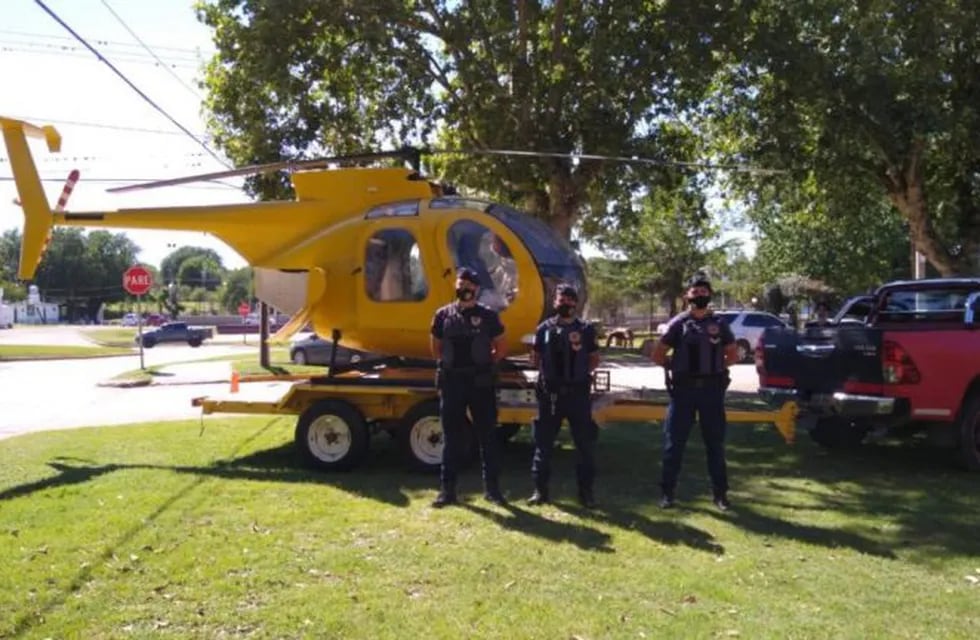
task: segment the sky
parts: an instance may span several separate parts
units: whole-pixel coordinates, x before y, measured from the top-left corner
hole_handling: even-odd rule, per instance
[[[69,211],[112,210],[128,207],[232,203],[249,200],[240,190],[206,183],[123,194],[106,193],[105,189],[122,184],[101,179],[157,179],[226,169],[193,139],[142,98],[32,0],[3,0],[3,19],[0,24],[0,115],[21,118],[38,125],[53,124],[62,135],[62,152],[50,155],[41,140],[30,143],[41,177],[56,179],[44,184],[50,203],[55,204],[70,170],[79,169],[81,176],[66,206]],[[43,0],[48,7],[119,69],[129,80],[186,129],[202,138],[205,129],[200,90],[195,87],[203,65],[213,51],[209,29],[197,21],[191,0]],[[126,233],[140,248],[139,260],[157,266],[174,248],[187,245],[216,249],[228,269],[246,266],[242,258],[218,239],[206,234],[188,232],[113,230]],[[0,155],[0,230],[24,227],[20,207],[12,203],[17,194],[13,182],[1,179],[12,176],[5,149]],[[142,47],[129,30],[148,46],[152,54]],[[112,13],[122,18],[129,31]]]
[[[122,184],[118,180],[144,181],[215,171],[226,168],[203,147],[205,127],[200,89],[196,88],[204,63],[214,51],[209,28],[197,21],[192,0],[44,0],[44,4],[95,48],[168,115],[198,138],[194,139],[146,101],[32,0],[3,0],[3,19],[0,26],[0,115],[23,119],[38,125],[53,124],[62,135],[62,152],[49,155],[41,140],[31,144],[44,183],[50,203],[56,202],[69,172],[77,168],[81,175],[66,208],[71,211],[103,211],[130,207],[200,205],[248,201],[242,190],[208,183],[119,194],[106,193],[105,189]],[[139,261],[157,266],[175,248],[186,245],[211,248],[218,252],[226,268],[245,267],[244,259],[215,237],[202,233],[116,229],[130,237],[140,249]],[[13,203],[16,193],[5,151],[0,154],[0,230],[23,227],[21,208]],[[585,242],[581,249],[587,258],[599,253]],[[730,234],[750,243],[747,234]],[[240,180],[224,181],[240,185]]]

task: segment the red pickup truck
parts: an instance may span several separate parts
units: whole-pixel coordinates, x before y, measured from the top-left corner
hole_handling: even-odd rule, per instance
[[[933,444],[955,448],[963,464],[970,470],[980,471],[980,278],[950,278],[893,282],[880,287],[873,296],[871,310],[864,322],[812,327],[799,332],[791,329],[768,328],[760,338],[755,352],[761,395],[774,405],[793,399],[800,405],[800,423],[819,444],[833,448],[859,445],[872,430],[898,436],[925,432]]]

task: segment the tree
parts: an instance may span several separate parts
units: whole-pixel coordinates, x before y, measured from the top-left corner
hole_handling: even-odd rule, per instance
[[[211,265],[216,267],[216,272],[223,272],[224,268],[220,255],[212,249],[197,247],[183,246],[168,254],[161,263],[160,274],[164,285],[173,282],[180,282],[181,269],[186,260],[196,259],[194,270],[188,271],[188,277],[196,278],[193,283],[199,287],[202,281],[204,265]]]
[[[53,299],[62,301],[67,306],[67,317],[74,318],[80,312],[89,318],[94,318],[102,304],[123,300],[126,294],[122,286],[122,273],[134,263],[139,249],[124,233],[114,234],[107,231],[94,231],[87,235],[79,228],[54,228],[51,241],[37,269],[34,282],[44,294]]]
[[[199,18],[214,30],[216,53],[207,68],[209,127],[216,143],[237,164],[365,150],[385,141],[400,144],[436,140],[449,149],[528,149],[551,152],[580,152],[668,157],[670,138],[661,134],[664,124],[697,104],[716,66],[707,29],[722,15],[713,3],[691,3],[686,0],[594,2],[522,0],[515,2],[365,0],[350,2],[212,0],[198,4]],[[442,157],[437,166],[445,177],[545,219],[567,239],[580,215],[591,206],[601,216],[611,194],[630,189],[632,177],[621,165],[547,159],[466,156]],[[281,176],[252,178],[248,189],[264,198],[281,197],[286,183]]]
[[[721,147],[742,159],[791,171],[789,182],[813,181],[818,195],[831,194],[838,205],[854,195],[874,193],[901,213],[915,246],[942,275],[974,272],[980,260],[980,101],[980,45],[975,26],[980,20],[980,4],[972,0],[936,0],[926,3],[843,0],[786,3],[781,0],[745,0],[731,5],[725,29],[742,35],[725,41],[732,44],[728,65],[720,77],[712,111],[728,142]],[[827,208],[830,215],[865,219],[865,209]],[[746,193],[756,201],[764,199],[756,181],[743,183]]]
[[[253,271],[249,266],[229,272],[225,280],[224,285],[220,292],[220,301],[222,308],[227,311],[236,313],[240,302],[250,302],[255,299],[254,288]]]
[[[206,255],[196,255],[181,261],[177,274],[177,282],[181,285],[212,291],[216,290],[221,284],[223,270],[219,262]]]
[[[660,294],[666,300],[671,316],[677,312],[677,299],[684,293],[687,279],[696,271],[710,262],[714,254],[726,251],[727,243],[718,243],[719,230],[707,208],[701,186],[696,180],[679,180],[675,189],[657,190],[642,197],[638,206],[622,215],[618,224],[598,233],[598,241],[601,247],[618,251],[624,255],[628,264],[627,273],[632,287],[641,289],[649,295]]]

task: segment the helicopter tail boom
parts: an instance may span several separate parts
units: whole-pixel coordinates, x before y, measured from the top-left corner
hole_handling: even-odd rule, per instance
[[[27,136],[44,139],[50,152],[60,151],[61,141],[60,134],[51,126],[38,127],[22,121],[8,118],[0,117],[4,141],[13,173],[16,187],[25,218],[25,222],[22,240],[18,276],[21,280],[27,280],[32,278],[48,242],[54,222],[51,208],[43,188],[39,175],[28,146]]]

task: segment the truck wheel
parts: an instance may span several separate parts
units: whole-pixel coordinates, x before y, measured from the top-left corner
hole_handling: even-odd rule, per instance
[[[189,340],[188,341],[189,346],[194,348],[199,347],[201,346],[202,342],[203,341],[199,338],[193,338]]]
[[[961,463],[969,471],[980,471],[980,394],[974,394],[965,405],[960,420],[960,440],[959,455]]]
[[[749,342],[743,339],[736,342],[737,363],[743,363],[747,362],[754,357],[754,354]]]
[[[299,365],[307,365],[307,356],[305,350],[299,349],[294,352],[291,358],[294,364]]]
[[[154,347],[156,343],[155,340],[149,339],[151,340],[144,340],[143,343],[143,347],[148,349]]]
[[[836,417],[834,418],[823,418],[817,421],[815,425],[810,431],[810,437],[818,444],[829,449],[852,449],[859,446],[867,434],[869,429],[848,419]]]
[[[400,450],[403,458],[410,468],[424,472],[438,472],[441,466],[444,444],[443,430],[439,413],[439,401],[435,399],[421,402],[408,411],[403,418],[397,434]],[[467,439],[464,445],[462,458],[459,462],[461,467],[464,467],[477,456],[477,449],[471,426],[467,419],[463,432]]]
[[[295,435],[295,442],[306,463],[315,468],[328,471],[352,470],[364,460],[369,448],[369,434],[364,417],[357,409],[348,403],[338,400],[324,400],[314,404],[303,413],[298,420]]]

